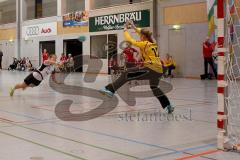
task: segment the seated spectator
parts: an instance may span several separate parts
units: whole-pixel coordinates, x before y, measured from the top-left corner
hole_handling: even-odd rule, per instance
[[[34,70],[33,69],[33,66],[28,56],[26,59],[26,68],[30,71]]]
[[[20,67],[19,70],[21,71],[25,71],[26,67],[26,58],[24,56],[22,60],[21,58],[21,61],[18,63],[20,63]]]
[[[13,63],[9,66],[8,70],[16,70],[18,63],[18,62],[17,58],[13,57]]]
[[[20,57],[17,61],[17,66],[16,70],[21,70],[21,66],[22,58]]]
[[[67,65],[67,67],[70,72],[74,71],[74,60],[71,54],[68,54]]]
[[[166,58],[164,62],[164,68],[165,66],[168,72],[168,76],[173,77],[172,72],[172,70],[176,69],[176,64],[173,58],[173,57],[168,54],[166,54]]]

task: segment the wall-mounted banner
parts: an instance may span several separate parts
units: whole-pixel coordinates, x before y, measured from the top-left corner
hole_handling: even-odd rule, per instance
[[[63,25],[64,27],[73,26],[88,26],[89,14],[87,11],[76,11],[78,12],[74,12],[66,14],[63,17]]]
[[[150,10],[142,10],[140,11],[134,11],[130,12],[122,13],[107,15],[100,16],[94,17],[90,17],[89,20],[89,31],[92,32],[104,31],[113,30],[120,30],[124,28],[124,26],[125,22],[129,19],[133,20],[137,27],[150,27]]]
[[[47,36],[52,36],[57,35],[57,22],[50,22],[52,23],[37,24],[35,25],[23,26],[22,33],[22,37],[26,39],[34,37]]]

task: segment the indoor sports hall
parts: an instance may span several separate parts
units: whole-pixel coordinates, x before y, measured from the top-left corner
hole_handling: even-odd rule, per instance
[[[240,160],[240,155],[240,7],[240,0],[0,0],[0,156],[0,160]]]

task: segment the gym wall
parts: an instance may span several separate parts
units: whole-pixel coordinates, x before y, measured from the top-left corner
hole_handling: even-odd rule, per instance
[[[203,73],[204,69],[203,65],[202,48],[202,44],[206,37],[208,32],[208,27],[206,5],[206,0],[169,0],[169,1],[158,2],[158,17],[159,21],[158,26],[159,31],[158,35],[159,39],[158,43],[160,47],[160,51],[161,57],[165,57],[165,53],[170,53],[175,59],[177,64],[177,68],[175,74],[180,77],[189,77],[198,78]],[[174,30],[172,25],[180,25],[182,29],[178,30]]]

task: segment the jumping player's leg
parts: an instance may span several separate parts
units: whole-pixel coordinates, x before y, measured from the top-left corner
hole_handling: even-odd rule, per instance
[[[127,72],[123,72],[117,80],[116,80],[112,83],[107,85],[105,88],[113,93],[115,93],[115,91],[116,91],[123,85],[128,81],[127,76]]]
[[[13,88],[11,88],[9,93],[11,97],[12,95],[13,97],[15,90],[19,89],[23,89],[24,90],[28,87],[30,86],[28,85],[24,82],[23,82],[21,83],[16,84]]]
[[[112,97],[114,95],[115,91],[116,91],[127,82],[131,80],[142,79],[148,74],[148,70],[150,69],[145,68],[141,69],[137,68],[132,68],[122,73],[119,78],[112,83],[108,84],[104,89],[100,90],[101,93],[105,94],[110,97]]]
[[[171,113],[174,111],[174,107],[170,104],[170,102],[168,98],[159,87],[159,82],[162,75],[162,74],[156,72],[148,68],[145,68],[141,69],[137,69],[125,72],[114,82],[106,86],[105,89],[99,91],[109,96],[110,97],[112,97],[115,92],[116,91],[129,80],[149,80],[150,84],[150,88],[152,89],[153,94],[157,97],[161,104],[163,108],[166,112],[170,114]]]
[[[12,88],[11,88],[9,92],[10,96],[13,96],[15,91],[15,90],[19,89],[23,89],[24,90],[28,87],[33,87],[38,86],[41,82],[34,78],[33,74],[31,72],[31,74],[27,76],[24,80],[24,82],[17,84]]]
[[[23,83],[16,84],[14,88],[15,90],[18,89],[27,89],[25,88],[29,87],[25,82],[21,82]]]
[[[170,104],[170,102],[168,98],[164,93],[159,87],[158,84],[159,86],[159,79],[157,78],[152,78],[148,81],[150,82],[150,87],[154,95],[159,101],[163,109],[168,113],[172,113],[174,111],[174,107]]]

